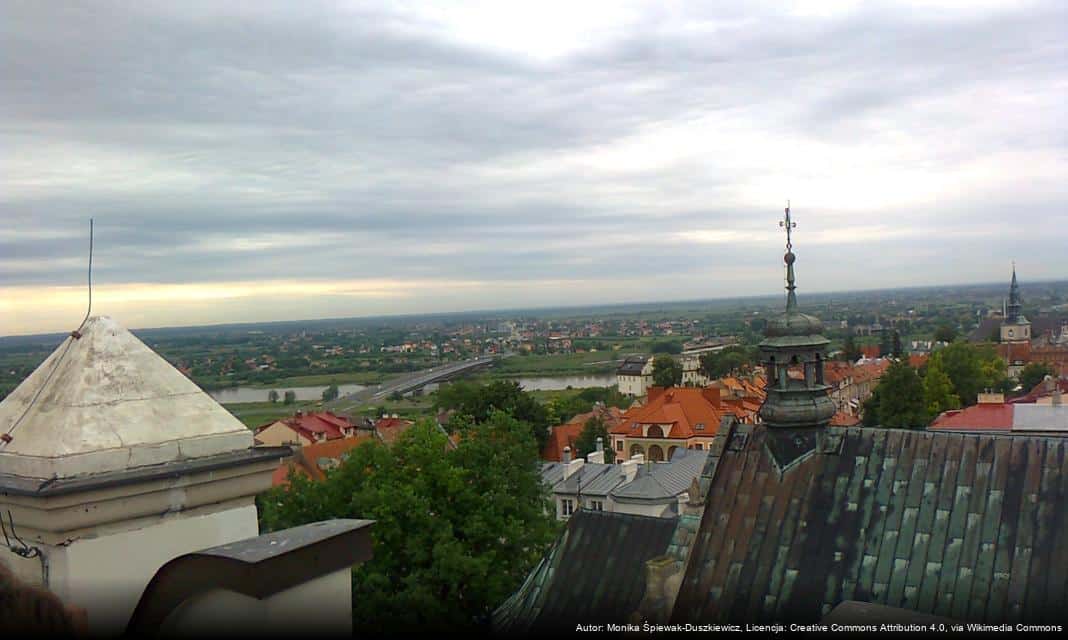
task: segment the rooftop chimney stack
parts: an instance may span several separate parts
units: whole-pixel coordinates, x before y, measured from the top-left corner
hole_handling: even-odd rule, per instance
[[[605,456],[603,446],[603,438],[598,437],[596,441],[596,450],[588,454],[586,459],[588,463],[604,464],[605,460]]]
[[[626,461],[621,464],[621,474],[623,478],[623,482],[626,483],[633,481],[637,473],[638,464],[639,463],[632,459]]]
[[[566,463],[564,470],[564,475],[563,477],[565,480],[571,476],[581,468],[585,461],[581,458],[577,458],[579,459],[571,460]]]
[[[566,466],[571,460],[571,446],[565,446],[562,457],[562,461]]]

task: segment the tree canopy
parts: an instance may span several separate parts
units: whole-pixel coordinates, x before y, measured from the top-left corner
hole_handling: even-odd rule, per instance
[[[702,372],[711,379],[716,379],[728,375],[744,366],[751,365],[759,359],[759,351],[754,347],[734,345],[718,351],[701,354],[700,361]]]
[[[539,448],[543,447],[548,437],[548,429],[552,423],[548,410],[531,395],[524,391],[519,383],[511,380],[503,380],[484,385],[461,381],[441,387],[436,393],[435,406],[438,410],[453,409],[458,413],[468,417],[475,424],[482,424],[498,409],[527,424],[532,431]]]
[[[955,391],[951,380],[942,367],[941,360],[935,360],[927,364],[923,380],[923,396],[928,415],[932,419],[944,411],[960,408],[961,402]]]
[[[1048,364],[1036,362],[1033,362],[1026,365],[1019,374],[1018,380],[1024,392],[1028,392],[1044,379],[1046,375],[1054,375],[1054,371]]]
[[[337,399],[339,396],[339,389],[337,383],[331,383],[322,393],[322,397],[323,401],[331,401]]]
[[[670,387],[677,386],[681,384],[683,372],[682,367],[676,360],[669,355],[663,355],[655,358],[653,362],[653,385],[661,387]]]
[[[652,353],[680,354],[682,350],[682,346],[680,342],[669,340],[653,342],[651,348]]]
[[[892,362],[864,406],[864,425],[891,428],[903,428],[922,429],[927,426],[930,416],[925,405],[924,390],[923,384],[916,370],[903,361]]]
[[[1008,383],[1005,373],[1005,364],[990,346],[983,347],[962,342],[956,342],[933,353],[927,363],[928,370],[934,364],[940,365],[952,382],[954,391],[959,398],[963,406],[971,406],[977,402],[978,393],[987,388],[1007,391]]]
[[[606,463],[612,463],[615,459],[615,454],[611,446],[611,441],[609,437],[607,428],[603,420],[597,417],[591,417],[585,424],[583,429],[575,443],[576,453],[576,457],[584,457],[588,454],[596,451],[596,442],[598,437],[602,438],[602,442]]]
[[[276,488],[260,497],[261,530],[272,531],[331,518],[363,518],[376,520],[371,532],[374,545],[372,559],[353,570],[353,621],[357,631],[372,632],[476,628],[516,589],[556,535],[557,526],[539,470],[538,449],[528,427],[502,411],[493,411],[481,424],[469,424],[456,450],[446,448],[446,437],[429,421],[422,421],[400,436],[391,447],[372,440],[354,449],[347,460],[318,484],[293,474],[288,488]]]

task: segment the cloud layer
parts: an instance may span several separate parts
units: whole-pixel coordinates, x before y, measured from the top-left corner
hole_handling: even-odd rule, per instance
[[[739,3],[736,9],[680,3],[422,3],[400,4],[153,2],[60,6],[53,3],[7,3],[0,11],[0,142],[5,150],[0,204],[0,334],[62,329],[80,319],[76,292],[84,279],[87,217],[97,220],[94,274],[104,309],[133,326],[688,298],[771,293],[781,284],[779,217],[786,197],[795,205],[801,291],[1002,280],[1014,257],[1025,280],[1063,277],[1068,233],[1064,107],[1068,94],[1067,7],[1061,2],[820,3]]]

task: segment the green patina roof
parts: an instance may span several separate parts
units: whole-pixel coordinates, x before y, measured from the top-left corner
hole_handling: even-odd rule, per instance
[[[826,428],[817,448],[784,472],[777,469],[767,444],[780,432],[759,426],[738,428],[746,433],[744,446],[728,447],[718,458],[706,501],[706,508],[672,615],[673,622],[817,621],[843,600],[859,600],[971,622],[1068,622],[1068,450],[1068,439],[1055,437],[1001,436],[858,428]]]
[[[676,518],[657,518],[625,514],[580,510],[570,518],[561,536],[516,592],[494,612],[492,621],[495,633],[514,633],[558,631],[573,633],[577,624],[622,623],[637,609],[645,590],[645,562],[666,552],[677,522]]]

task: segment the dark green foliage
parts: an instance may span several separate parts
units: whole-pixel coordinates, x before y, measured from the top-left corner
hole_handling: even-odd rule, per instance
[[[339,395],[339,389],[337,383],[333,383],[325,389],[322,393],[322,397],[323,401],[331,401],[337,399]]]
[[[932,418],[947,410],[960,408],[960,399],[955,392],[952,382],[942,367],[941,359],[934,359],[924,367],[925,371],[923,375],[924,400],[928,413]]]
[[[457,449],[447,451],[445,436],[428,421],[422,421],[401,436],[392,448],[371,441],[353,450],[348,460],[319,484],[293,477],[289,489],[274,489],[261,497],[261,528],[270,531],[331,518],[373,518],[373,559],[353,570],[353,619],[357,632],[456,630],[475,630],[521,583],[555,536],[557,527],[539,472],[538,448],[527,426],[498,410],[480,424],[468,423]]]
[[[279,399],[279,394],[277,390],[271,390],[268,394],[268,400],[272,403],[276,403]]]
[[[752,365],[759,360],[759,351],[756,347],[736,345],[728,347],[718,351],[701,354],[700,361],[702,372],[711,379],[716,379],[726,376],[743,367]]]
[[[956,342],[932,354],[928,364],[928,369],[934,361],[938,361],[953,385],[954,390],[964,407],[976,404],[978,393],[987,388],[1003,391],[1007,385],[1004,362],[998,357],[992,347],[972,345],[965,342]]]
[[[843,346],[843,356],[846,361],[851,362],[855,362],[860,358],[861,354],[860,350],[855,341],[852,335],[848,335],[845,339]]]
[[[891,428],[924,429],[931,418],[925,405],[923,384],[916,370],[902,362],[898,361],[891,364],[868,400],[864,405],[864,425]]]
[[[670,354],[680,354],[682,350],[682,346],[679,342],[667,340],[663,341],[658,341],[653,343],[651,347],[651,352],[655,354],[659,353]]]
[[[549,411],[532,396],[524,391],[517,381],[503,380],[484,385],[467,382],[459,382],[447,385],[438,390],[435,401],[435,408],[439,410],[454,409],[460,414],[468,416],[476,425],[486,421],[495,410],[500,410],[529,425],[540,449],[546,442],[551,424]]]
[[[952,343],[957,337],[957,330],[948,324],[943,324],[936,329],[933,336],[935,341],[940,341],[948,343]]]
[[[291,404],[295,403],[296,399],[296,395],[294,391],[288,390],[290,391],[285,391],[284,396],[284,404]]]
[[[600,418],[595,417],[588,419],[584,426],[583,430],[575,443],[577,458],[583,458],[588,454],[596,451],[596,442],[598,437],[602,438],[602,443],[605,456],[605,462],[610,463],[614,462],[615,455],[610,444],[607,427]]]
[[[677,386],[681,383],[683,371],[681,365],[675,359],[668,355],[662,355],[655,358],[653,364],[653,385],[661,387],[670,387]]]
[[[903,357],[903,352],[902,343],[900,334],[896,329],[892,333],[891,343],[892,355],[895,357]]]
[[[1054,375],[1054,371],[1048,364],[1036,362],[1033,362],[1026,365],[1022,370],[1018,377],[1019,382],[1024,392],[1028,392],[1041,382],[1042,382],[1046,375]]]

